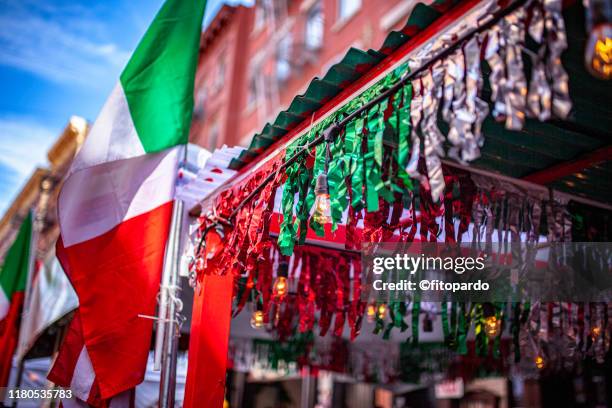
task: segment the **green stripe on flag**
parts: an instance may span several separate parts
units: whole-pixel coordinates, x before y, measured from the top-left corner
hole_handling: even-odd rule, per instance
[[[26,290],[25,289],[30,257],[30,244],[32,229],[32,223],[31,216],[28,212],[28,215],[22,224],[14,242],[8,251],[2,267],[0,269],[0,288],[4,293],[9,301],[14,293]]]
[[[148,153],[160,151],[173,146],[187,143],[193,107],[193,90],[199,50],[202,21],[206,0],[167,0],[148,29],[121,75],[120,81],[127,100],[131,116],[138,135],[144,149]]]

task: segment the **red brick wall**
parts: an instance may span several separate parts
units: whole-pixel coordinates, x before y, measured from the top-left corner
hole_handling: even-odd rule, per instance
[[[191,141],[207,148],[211,148],[213,133],[217,133],[216,146],[247,144],[253,135],[261,130],[266,122],[273,120],[280,111],[288,106],[295,95],[302,94],[313,77],[324,75],[331,66],[340,60],[351,46],[363,49],[380,47],[390,30],[403,27],[411,8],[416,2],[405,0],[362,0],[361,6],[356,13],[344,21],[339,21],[339,0],[319,0],[323,10],[324,25],[323,46],[305,62],[303,48],[306,18],[308,11],[316,1],[310,0],[288,0],[286,14],[275,22],[268,18],[261,29],[255,30],[256,7],[270,0],[262,0],[254,7],[223,7],[203,35],[204,40],[196,78],[196,106],[198,102],[198,93],[206,88],[205,114],[194,117]],[[291,71],[287,81],[279,82],[276,78],[276,46],[285,36],[285,31],[292,36]],[[265,78],[258,81],[264,82],[265,94],[256,105],[248,106],[250,70],[259,57]],[[218,67],[221,60],[225,61],[225,79],[223,87],[215,89],[213,85],[218,74]],[[271,0],[272,3],[281,4],[278,0]]]

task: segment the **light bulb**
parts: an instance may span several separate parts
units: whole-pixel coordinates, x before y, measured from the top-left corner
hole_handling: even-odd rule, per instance
[[[315,201],[315,210],[313,214],[313,218],[317,223],[322,224],[331,223],[331,207],[330,198],[329,194],[317,194]]]
[[[315,193],[316,197],[315,199],[313,217],[314,221],[321,225],[331,222],[331,204],[330,199],[328,182],[326,173],[322,173],[317,178],[315,186]]]
[[[501,326],[501,319],[498,319],[494,314],[493,316],[486,317],[484,327],[485,325],[485,332],[488,338],[492,339],[498,336],[500,332]]]
[[[585,50],[585,64],[588,71],[594,76],[598,78],[607,80],[612,79],[612,23],[602,23],[597,25],[590,31]]]
[[[288,282],[286,277],[282,276],[278,276],[275,281],[273,287],[273,293],[274,297],[278,298],[282,298],[283,297],[287,294],[288,290]]]
[[[259,310],[255,311],[254,311],[251,317],[250,323],[252,328],[257,329],[262,328],[264,325],[264,315],[263,311]]]
[[[599,326],[593,326],[591,329],[591,336],[594,340],[598,338],[601,333],[601,327]]]
[[[535,358],[535,362],[536,368],[541,369],[543,369],[545,365],[544,359],[541,355],[537,355]]]
[[[378,306],[377,315],[377,317],[380,319],[384,319],[386,315],[387,309],[387,308],[386,304],[382,303]]]
[[[376,306],[373,304],[368,304],[366,311],[367,321],[371,323],[374,322],[376,315]]]

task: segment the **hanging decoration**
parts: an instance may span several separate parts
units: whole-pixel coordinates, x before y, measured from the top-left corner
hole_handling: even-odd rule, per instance
[[[447,244],[459,244],[470,234],[473,248],[490,254],[509,243],[526,242],[526,253],[512,253],[512,258],[524,261],[512,270],[512,280],[521,279],[534,259],[544,225],[549,242],[571,242],[572,233],[587,233],[582,219],[578,230],[567,204],[498,180],[444,166],[441,158],[446,155],[462,163],[476,160],[485,141],[481,126],[489,113],[509,130],[522,130],[526,119],[566,118],[571,109],[567,76],[559,59],[567,45],[559,0],[533,0],[518,8],[485,32],[474,35],[453,52],[410,80],[405,79],[442,49],[448,48],[450,39],[442,37],[422,48],[408,63],[403,64],[365,92],[319,122],[286,149],[285,157],[271,159],[246,179],[220,194],[199,219],[194,256],[191,265],[192,283],[197,287],[204,274],[232,274],[235,278],[234,314],[251,309],[251,327],[273,333],[281,341],[318,330],[319,335],[341,336],[346,329],[352,341],[360,334],[364,317],[385,340],[401,332],[413,348],[419,345],[420,316],[426,333],[441,323],[446,348],[463,356],[469,352],[468,337],[474,334],[474,351],[477,356],[499,358],[502,354],[502,335],[510,336],[515,360],[537,372],[557,368],[588,354],[600,362],[610,346],[612,305],[501,303],[442,302],[439,309],[440,318],[417,299],[384,303],[374,301],[361,281],[361,244],[396,240],[400,242],[437,242],[442,233]],[[344,251],[305,246],[308,229],[320,236],[337,232],[341,224],[346,228]],[[278,217],[279,237],[270,236],[271,217]],[[490,102],[482,98],[485,82],[491,87]],[[531,73],[526,72],[522,56],[531,58]],[[483,76],[483,64],[491,68],[487,82]],[[280,204],[279,214],[273,214],[277,192]],[[484,14],[497,12],[497,1]],[[526,48],[527,37],[536,49]],[[211,231],[222,240],[209,239]]]

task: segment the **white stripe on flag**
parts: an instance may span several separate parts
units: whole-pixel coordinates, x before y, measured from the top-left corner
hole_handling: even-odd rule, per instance
[[[71,382],[70,387],[76,397],[84,401],[88,400],[92,385],[95,379],[95,375],[86,347],[84,346],[81,351],[75,367]]]
[[[118,81],[98,116],[85,141],[71,165],[70,174],[80,169],[111,161],[124,159],[144,155],[145,151],[135,129],[124,92],[120,83]]]
[[[0,321],[5,318],[8,313],[10,307],[10,303],[3,289],[0,286]]]
[[[177,146],[155,154],[150,154],[129,159],[106,163],[77,171],[66,180],[59,197],[59,215],[63,245],[67,247],[100,236],[126,220],[148,212],[173,199],[179,152],[183,146]]]

